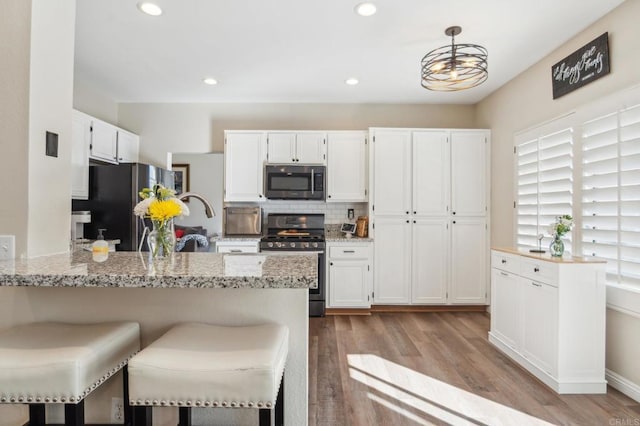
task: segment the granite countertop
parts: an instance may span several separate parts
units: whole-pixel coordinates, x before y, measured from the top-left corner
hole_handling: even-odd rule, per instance
[[[548,252],[544,253],[534,253],[530,252],[526,249],[522,249],[507,247],[492,247],[492,250],[526,257],[555,263],[563,263],[567,264],[576,263],[607,263],[607,261],[603,259],[595,257],[572,256],[552,257]]]
[[[317,283],[317,254],[272,255],[258,254],[175,253],[171,259],[150,261],[147,253],[129,252],[120,252],[110,253],[107,261],[101,263],[93,261],[91,252],[78,252],[38,257],[33,259],[0,261],[0,286],[67,287],[193,288],[309,288]]]

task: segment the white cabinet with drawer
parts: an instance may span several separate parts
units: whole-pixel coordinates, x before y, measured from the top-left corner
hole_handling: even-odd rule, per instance
[[[222,240],[216,242],[216,253],[258,253],[259,249],[259,240]]]
[[[605,368],[605,324],[606,310],[605,263],[581,258],[551,258],[547,255],[530,255],[512,250],[492,250],[491,297],[491,329],[489,333],[489,341],[558,393],[606,393]]]
[[[327,287],[328,291],[327,308],[369,308],[370,304],[372,284],[371,257],[371,242],[329,242],[327,246],[328,256],[327,262],[328,280]]]

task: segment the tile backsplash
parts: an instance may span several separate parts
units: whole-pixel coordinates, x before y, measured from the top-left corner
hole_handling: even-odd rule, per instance
[[[330,224],[339,224],[348,221],[347,214],[349,209],[354,209],[354,223],[358,216],[368,215],[368,203],[328,203],[320,201],[271,200],[269,200],[259,204],[249,203],[225,203],[225,206],[253,206],[257,205],[262,207],[264,221],[269,213],[321,213],[325,214],[325,223]]]

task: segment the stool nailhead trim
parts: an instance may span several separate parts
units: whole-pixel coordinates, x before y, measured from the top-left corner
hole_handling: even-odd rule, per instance
[[[238,401],[205,401],[197,400],[193,401],[189,400],[185,401],[181,400],[175,401],[177,400],[140,400],[130,399],[129,403],[132,406],[170,406],[193,407],[229,407],[233,408],[244,407],[271,408],[274,406],[274,403],[269,401],[268,402]]]
[[[43,396],[21,395],[0,395],[0,403],[38,403],[42,402],[49,403],[65,403],[68,401],[74,403],[82,401],[88,394],[99,386],[125,366],[128,362],[137,352],[130,354],[125,360],[118,363],[116,367],[110,369],[106,374],[101,377],[81,394],[76,396]]]

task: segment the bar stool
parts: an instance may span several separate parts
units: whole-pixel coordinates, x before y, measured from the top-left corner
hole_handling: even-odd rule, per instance
[[[259,425],[271,425],[274,415],[276,424],[283,424],[284,411],[283,396],[284,387],[283,374],[288,351],[289,330],[286,326],[275,324],[234,327],[194,323],[185,323],[174,327],[130,360],[128,374],[130,405],[134,407],[134,425],[150,426],[152,406],[179,406],[179,426],[191,426],[191,407],[259,408]]]
[[[71,324],[48,322],[38,322],[9,328],[0,332],[0,403],[29,404],[29,425],[45,425],[45,403],[59,403],[65,405],[65,426],[84,426],[84,400],[91,392],[126,365],[128,360],[140,349],[139,324],[134,322],[101,323],[97,324]],[[126,420],[131,420],[131,410],[125,410]],[[127,402],[127,388],[125,379],[124,394]]]

